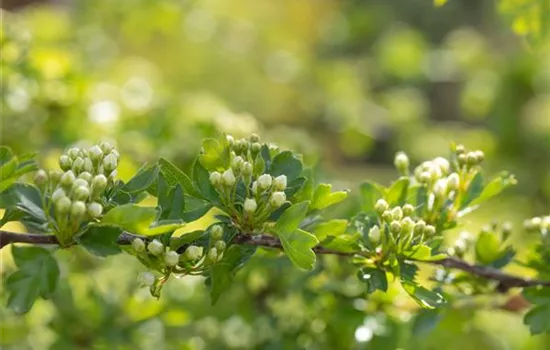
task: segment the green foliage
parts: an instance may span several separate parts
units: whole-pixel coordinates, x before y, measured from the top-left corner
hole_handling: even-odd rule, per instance
[[[523,295],[527,300],[535,305],[524,317],[524,323],[529,327],[532,334],[538,334],[550,331],[550,287],[542,288],[532,287],[524,290]]]

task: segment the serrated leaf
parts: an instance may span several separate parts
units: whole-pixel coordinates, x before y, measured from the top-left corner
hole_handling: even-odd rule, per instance
[[[481,232],[477,240],[475,245],[476,259],[482,264],[490,264],[502,256],[501,245],[500,241],[494,233],[490,232]]]
[[[319,241],[323,241],[327,236],[338,236],[345,233],[349,221],[342,219],[334,219],[329,221],[321,223],[315,226],[312,232],[317,238]]]
[[[97,256],[104,257],[117,254],[121,252],[121,250],[117,243],[117,239],[122,233],[122,229],[119,227],[104,225],[90,225],[83,234],[76,238],[77,242],[90,253]]]
[[[410,262],[404,261],[400,261],[398,262],[399,266],[399,275],[401,279],[406,281],[413,282],[415,281],[416,275],[418,271],[418,266],[415,264]]]
[[[180,184],[188,195],[195,197],[200,198],[199,192],[195,188],[192,183],[191,179],[182,171],[169,161],[161,157],[158,162],[159,167],[160,171],[164,176],[166,181],[170,186],[174,186]]]
[[[47,298],[51,297],[57,286],[59,275],[59,268],[56,261],[47,250],[39,247],[24,247],[12,246],[12,252],[14,260],[19,269],[8,277],[6,284],[6,288],[10,294],[8,301],[8,307],[18,313],[25,313],[30,310],[36,299],[40,296]]]
[[[153,183],[156,179],[159,172],[159,168],[157,164],[154,164],[149,166],[145,165],[140,168],[135,176],[128,181],[122,188],[122,192],[123,191],[127,193],[134,194],[139,192],[146,191]]]
[[[15,187],[17,198],[18,198],[17,207],[28,214],[37,219],[41,221],[46,221],[46,216],[42,208],[41,197],[39,190],[35,187],[30,185],[24,185],[20,186]]]
[[[170,249],[172,250],[176,250],[176,251],[180,248],[193,242],[199,239],[207,233],[203,230],[198,230],[194,231],[185,233],[178,237],[172,237],[171,241],[170,242]]]
[[[372,182],[366,182],[360,185],[360,199],[361,209],[366,212],[375,212],[375,205],[378,200],[384,197],[384,189],[379,185]]]
[[[102,218],[102,223],[109,225],[114,225],[135,234],[146,235],[155,235],[173,231],[184,226],[182,222],[173,223],[165,225],[154,225],[154,222],[157,215],[157,210],[152,207],[144,207],[133,204],[126,204],[112,209]]]
[[[202,217],[212,208],[212,204],[204,200],[185,195],[185,211],[183,214],[182,219],[186,222],[191,222],[197,220]]]
[[[195,161],[193,168],[193,178],[194,184],[198,190],[200,197],[205,199],[212,203],[218,203],[219,199],[219,194],[211,183],[209,177],[209,173],[202,165],[199,161]]]
[[[311,204],[310,210],[321,210],[333,205],[341,202],[347,197],[348,193],[344,191],[331,192],[332,185],[328,184],[319,184],[315,190]]]
[[[534,307],[528,312],[526,314],[524,318],[524,324],[528,326],[532,335],[539,334],[547,332],[550,332],[550,304],[545,304],[543,305]]]
[[[347,234],[336,236],[329,235],[326,239],[322,241],[322,246],[325,248],[336,251],[347,253],[351,253],[359,251],[360,249],[358,242],[361,237],[361,233],[357,233],[353,234]]]
[[[244,264],[254,253],[256,249],[255,247],[250,247],[239,245],[231,245],[225,252],[223,258],[215,264],[212,267],[210,271],[211,284],[212,284],[210,293],[212,306],[218,301],[221,294],[228,289],[232,282],[236,270]]]
[[[278,154],[273,158],[269,172],[273,176],[286,175],[288,183],[297,178],[302,172],[302,162],[298,159],[289,151],[285,151]]]
[[[163,174],[159,174],[158,178],[157,193],[158,202],[157,206],[160,212],[159,220],[172,220],[183,219],[185,208],[185,199],[183,190],[181,185],[179,184],[171,188],[167,183]]]
[[[502,192],[509,187],[515,185],[517,182],[514,176],[507,172],[503,172],[493,178],[483,189],[479,196],[470,202],[469,205],[472,206],[480,204],[496,196]]]
[[[212,139],[204,139],[202,146],[202,154],[199,155],[199,160],[202,166],[209,171],[220,170],[220,171],[228,168],[230,160],[230,152],[229,148],[224,146],[224,144],[220,143],[216,140]]]
[[[465,194],[461,202],[460,209],[464,208],[467,206],[480,196],[483,190],[483,177],[481,173],[477,172],[474,177],[471,181]]]
[[[413,282],[402,280],[401,283],[403,288],[418,304],[424,308],[429,309],[433,309],[438,306],[442,305],[445,301],[442,295],[436,292],[427,289]]]
[[[402,205],[406,203],[405,202],[407,197],[407,192],[410,181],[409,177],[401,177],[393,183],[387,191],[386,196],[386,200],[390,206]]]
[[[380,291],[386,292],[388,288],[388,283],[387,276],[385,272],[379,269],[373,268],[363,268],[358,271],[357,275],[360,281],[365,283],[367,289],[367,293],[370,294],[377,290],[382,290]]]

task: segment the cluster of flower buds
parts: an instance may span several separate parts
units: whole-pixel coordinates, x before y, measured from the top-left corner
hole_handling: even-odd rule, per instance
[[[383,199],[379,199],[375,205],[375,209],[381,218],[380,225],[376,225],[371,228],[369,232],[369,238],[373,244],[378,245],[381,241],[381,231],[387,227],[392,236],[395,241],[400,241],[406,243],[402,246],[405,250],[407,244],[416,243],[434,236],[436,232],[435,227],[426,223],[422,220],[415,220],[415,208],[410,204],[406,204],[402,206],[397,206],[390,208],[387,202]]]
[[[550,214],[549,216],[535,217],[531,218],[524,221],[524,228],[529,232],[541,232],[544,234],[550,230]]]
[[[474,244],[474,240],[472,236],[469,232],[463,231],[459,236],[459,238],[455,241],[453,246],[448,248],[448,254],[452,256],[456,256],[460,258],[463,258],[465,254]]]
[[[259,142],[259,137],[255,134],[247,139],[234,140],[233,136],[227,135],[227,142],[230,148],[230,167],[222,172],[214,171],[210,173],[210,181],[220,194],[226,205],[229,209],[236,201],[236,188],[241,180],[246,189],[246,197],[242,202],[242,218],[249,222],[253,221],[260,222],[266,220],[273,211],[283,205],[287,200],[285,192],[287,185],[287,179],[285,175],[274,176],[264,173],[265,162],[261,154],[262,146]]]
[[[53,204],[54,216],[57,223],[58,232],[63,236],[62,240],[69,239],[73,232],[83,220],[99,218],[103,213],[102,196],[105,190],[115,175],[119,154],[110,143],[104,142],[88,149],[78,148],[72,148],[60,157],[59,162],[60,167],[63,171],[53,170],[48,173],[42,169],[35,174],[34,182],[42,191],[42,195],[49,200],[47,205],[49,208],[49,203]],[[44,208],[46,213],[50,213],[48,208]]]
[[[458,164],[461,169],[463,168],[470,169],[475,167],[481,164],[485,157],[484,152],[480,150],[467,151],[463,145],[457,145],[455,149],[456,159]]]

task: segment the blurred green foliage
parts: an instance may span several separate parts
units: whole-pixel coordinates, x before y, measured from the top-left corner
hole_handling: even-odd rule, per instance
[[[526,216],[550,212],[550,50],[547,39],[549,10],[547,1],[480,1],[452,0],[437,8],[429,0],[325,1],[209,1],[86,0],[24,8],[12,13],[2,12],[1,45],[1,141],[19,154],[39,149],[54,156],[78,140],[112,139],[127,158],[121,166],[121,178],[129,176],[141,163],[163,155],[187,169],[203,138],[224,131],[241,137],[255,132],[282,145],[303,152],[308,163],[318,165],[318,172],[344,189],[368,177],[384,183],[394,174],[391,163],[395,150],[406,149],[414,162],[445,153],[451,140],[485,150],[491,168],[505,168],[516,174],[520,184],[505,198],[475,215],[466,230],[473,230],[495,217],[519,223]],[[549,349],[549,336],[529,337],[518,313],[502,310],[507,300],[478,300],[445,312],[435,330],[422,318],[411,318],[413,305],[391,285],[388,295],[377,292],[364,301],[364,287],[333,257],[324,257],[313,272],[305,273],[291,268],[289,260],[259,253],[238,275],[233,288],[212,308],[202,280],[189,277],[167,285],[161,301],[152,300],[147,291],[136,288],[137,262],[126,256],[97,260],[83,251],[59,252],[63,285],[51,302],[41,301],[24,318],[0,307],[0,345],[6,349],[124,349],[128,348],[205,349],[398,349],[449,349]],[[2,250],[2,279],[14,269],[10,254]],[[528,238],[515,233],[511,240],[530,244]],[[511,29],[527,37],[528,46]],[[2,306],[8,297],[1,291]]]

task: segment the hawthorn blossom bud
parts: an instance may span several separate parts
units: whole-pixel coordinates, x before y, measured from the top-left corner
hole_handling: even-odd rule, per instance
[[[474,152],[478,164],[482,162],[485,158],[485,155],[483,151],[479,150],[478,150]]]
[[[64,186],[68,187],[72,187],[72,186],[75,181],[75,177],[74,173],[70,170],[68,171],[66,171],[62,176],[60,180],[60,183]]]
[[[88,188],[83,186],[79,186],[74,190],[73,197],[74,199],[82,201],[86,201],[90,196],[90,192]]]
[[[219,186],[222,176],[219,172],[215,171],[211,173],[209,179],[211,184],[215,187]]]
[[[389,223],[393,220],[393,216],[391,212],[392,211],[387,210],[382,213],[382,218],[384,222]]]
[[[442,157],[438,157],[433,160],[433,161],[440,169],[444,174],[447,174],[449,172],[450,168],[450,164],[448,160]]]
[[[230,147],[231,146],[234,144],[234,137],[231,135],[226,135],[226,140]]]
[[[84,187],[88,188],[89,187],[89,183],[85,180],[81,178],[79,178],[75,180],[73,184],[73,189],[75,189],[79,187]]]
[[[71,201],[68,197],[64,196],[59,196],[55,202],[54,201],[56,211],[60,214],[67,214],[71,209],[72,202]]]
[[[447,186],[449,190],[454,191],[458,190],[460,186],[460,179],[459,175],[455,172],[454,172],[450,174],[447,179]]]
[[[214,245],[216,249],[220,252],[224,251],[226,247],[226,243],[222,240],[217,240],[219,241],[216,241],[215,245]]]
[[[253,133],[249,138],[250,142],[255,143],[259,142],[260,140],[259,134],[258,136],[257,134]]]
[[[435,227],[432,225],[426,225],[424,229],[424,233],[425,233],[427,237],[431,237],[431,236],[435,235],[436,231]]]
[[[51,198],[53,202],[57,202],[58,199],[62,197],[66,197],[66,195],[65,191],[61,188],[57,188],[53,193],[51,197]]]
[[[221,239],[223,235],[223,230],[221,226],[219,225],[213,225],[211,229],[211,236],[212,240],[216,241]]]
[[[458,145],[457,145],[455,150],[457,155],[463,154],[465,153],[465,149],[464,145],[460,144]]]
[[[99,217],[102,213],[103,211],[103,207],[100,203],[94,202],[92,202],[88,204],[87,211],[90,216],[90,217],[95,218]]]
[[[147,246],[148,251],[154,255],[157,256],[161,255],[165,250],[164,246],[161,242],[156,239],[152,240]]]
[[[90,157],[92,161],[96,162],[100,160],[102,158],[104,153],[103,152],[99,145],[93,145],[89,150],[89,157]]]
[[[282,206],[286,201],[286,196],[284,192],[274,192],[271,196],[269,202],[270,206],[274,208],[278,208]]]
[[[120,158],[120,156],[119,152],[115,149],[113,149],[110,154],[114,156],[117,160],[117,162]]]
[[[272,179],[271,175],[267,174],[262,174],[264,175],[259,176],[257,180],[259,188],[262,190],[265,190],[272,186]]]
[[[52,170],[50,171],[49,172],[49,177],[51,180],[53,184],[57,184],[60,180],[62,175],[64,173],[58,170]]]
[[[379,199],[376,203],[375,206],[375,210],[380,214],[384,213],[388,208],[389,207],[387,202],[383,199]]]
[[[70,158],[75,159],[80,155],[80,150],[77,148],[76,147],[69,149],[67,152],[67,154]]]
[[[256,195],[258,192],[258,185],[257,181],[255,181],[252,183],[252,187],[251,190],[254,195]]]
[[[226,186],[227,187],[232,187],[235,183],[236,180],[233,172],[231,169],[227,169],[222,175],[222,184]]]
[[[373,244],[377,244],[380,240],[381,232],[379,227],[377,226],[373,226],[369,231],[368,237]]]
[[[78,219],[82,217],[86,212],[86,206],[84,202],[82,201],[76,201],[72,203],[71,208],[71,218]]]
[[[251,213],[255,212],[257,208],[257,204],[255,200],[250,198],[246,198],[248,199],[245,199],[243,207],[245,212]]]
[[[214,247],[210,249],[207,255],[207,259],[212,262],[216,262],[218,257],[218,253],[217,248]]]
[[[155,277],[152,273],[148,272],[143,272],[139,274],[137,279],[139,284],[139,285],[144,286],[150,287],[151,286],[155,283]]]
[[[170,251],[166,253],[164,257],[164,261],[167,266],[174,266],[178,264],[179,260],[179,254],[175,251]]]
[[[243,162],[241,166],[241,171],[244,176],[251,176],[253,172],[253,167],[251,163],[249,162]]]
[[[476,156],[475,152],[468,152],[466,156],[466,161],[467,165],[472,166],[474,166],[478,164],[477,156]]]
[[[419,178],[419,182],[425,184],[430,182],[432,178],[432,174],[431,173],[427,171],[423,171],[420,175]]]
[[[414,214],[415,209],[413,205],[409,204],[405,204],[402,208],[404,217],[405,216],[408,217]]]
[[[185,251],[184,255],[186,259],[193,261],[197,260],[202,256],[203,252],[203,248],[195,245],[190,245]]]
[[[424,231],[426,226],[426,223],[422,220],[420,220],[416,222],[414,226],[414,232],[416,235],[420,235],[425,232]]]
[[[144,241],[140,238],[135,238],[132,242],[132,247],[135,252],[139,253],[145,251],[146,248],[145,245]]]
[[[104,175],[100,174],[95,176],[92,181],[92,188],[95,193],[103,191],[107,185],[107,179]]]
[[[109,154],[114,148],[114,147],[110,142],[104,141],[100,143],[99,147],[103,153],[104,154]]]
[[[445,197],[447,194],[447,180],[445,179],[440,179],[438,180],[437,180],[434,186],[433,191],[436,197],[440,198],[440,199]]]
[[[395,234],[399,233],[400,232],[402,227],[401,228],[401,223],[398,221],[392,221],[390,225],[390,231]]]
[[[42,186],[46,184],[48,180],[48,175],[45,170],[41,169],[37,171],[34,177],[34,183],[38,186]]]
[[[403,217],[403,211],[401,207],[397,206],[398,207],[394,207],[391,211],[393,220],[397,220],[398,221],[402,219]]]
[[[77,157],[73,162],[72,166],[72,170],[76,173],[80,173],[84,166],[84,159],[80,158],[82,157]]]
[[[84,159],[84,166],[83,164],[82,170],[89,173],[93,173],[94,171],[94,167],[92,162],[90,158],[89,159],[88,157]]]
[[[274,186],[275,190],[280,191],[282,191],[286,189],[287,185],[287,178],[285,175],[281,175],[274,178]]]
[[[403,232],[408,233],[412,232],[414,228],[415,224],[414,223],[410,217],[405,217],[401,222],[402,230]]]
[[[109,174],[116,169],[116,168],[118,164],[117,158],[112,154],[108,154],[103,160],[103,167],[107,174]]]
[[[261,150],[261,144],[256,142],[251,144],[251,152],[253,156],[257,155]]]
[[[240,171],[242,165],[244,161],[242,157],[240,156],[236,156],[232,161],[231,166],[234,172],[236,172]]]
[[[93,175],[90,173],[85,171],[78,175],[77,179],[81,179],[89,183],[93,180]]]
[[[399,172],[404,175],[408,174],[409,168],[409,159],[405,152],[399,151],[396,155],[394,159],[394,165]]]
[[[466,154],[462,153],[457,156],[457,160],[459,164],[460,165],[462,166],[466,164],[467,162],[467,158]]]
[[[62,155],[59,159],[59,164],[60,168],[64,171],[71,169],[73,161],[72,160],[68,155]]]

